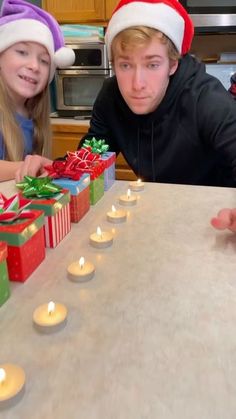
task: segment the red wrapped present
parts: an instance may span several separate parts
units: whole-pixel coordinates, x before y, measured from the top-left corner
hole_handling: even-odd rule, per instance
[[[0,222],[0,240],[8,243],[8,251],[7,262],[9,278],[10,280],[24,282],[39,265],[45,257],[45,248],[43,227],[44,223],[44,215],[43,211],[35,210],[31,210],[21,214],[22,218],[15,219],[11,222]]]
[[[71,222],[76,223],[80,221],[83,216],[87,213],[90,207],[90,187],[89,189],[90,181],[90,174],[82,174],[79,180],[75,180],[66,178],[55,179],[53,182],[61,187],[69,190],[71,195],[70,206],[70,210]]]

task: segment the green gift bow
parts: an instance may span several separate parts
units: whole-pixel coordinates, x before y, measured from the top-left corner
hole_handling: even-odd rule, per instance
[[[105,144],[105,140],[104,139],[100,139],[98,140],[94,137],[91,139],[86,139],[83,144],[83,148],[89,147],[91,148],[91,152],[99,154],[102,154],[108,151],[109,147],[109,145]]]
[[[23,195],[26,197],[39,197],[37,198],[46,197],[50,197],[61,191],[62,189],[60,186],[53,183],[51,178],[47,176],[47,177],[36,178],[34,177],[28,176],[24,176],[24,181],[17,183],[16,184],[17,187],[23,191]]]

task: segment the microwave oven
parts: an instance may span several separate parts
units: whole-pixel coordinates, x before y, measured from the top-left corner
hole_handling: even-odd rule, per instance
[[[191,16],[193,22],[197,32],[236,32],[236,0],[180,0],[180,2]]]
[[[66,45],[74,49],[75,55],[75,61],[73,65],[64,69],[58,69],[55,74],[55,105],[57,115],[63,117],[71,117],[86,118],[91,116],[93,105],[97,95],[102,86],[104,80],[112,75],[112,71],[108,59],[106,48],[104,43],[100,42],[90,43],[92,42],[79,42]]]

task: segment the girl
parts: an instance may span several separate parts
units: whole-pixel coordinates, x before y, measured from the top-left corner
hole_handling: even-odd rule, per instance
[[[37,155],[45,165],[50,163],[50,124],[49,115],[50,111],[49,98],[49,84],[53,77],[56,66],[63,68],[74,63],[74,53],[72,49],[64,47],[64,41],[62,33],[58,24],[52,16],[35,5],[22,0],[3,0],[0,16],[0,181],[16,178],[17,180],[21,180],[23,176],[32,174],[32,154],[37,161]],[[37,175],[42,174],[42,167]]]

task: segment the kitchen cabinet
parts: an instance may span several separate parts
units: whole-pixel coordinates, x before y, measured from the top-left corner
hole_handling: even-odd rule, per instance
[[[89,23],[104,24],[104,22],[110,18],[112,11],[115,7],[118,1],[119,0],[59,0],[42,0],[42,7],[46,10],[50,12],[60,23]]]
[[[111,16],[113,11],[118,3],[118,0],[105,0],[105,10],[106,14],[105,16],[107,20],[109,20]]]
[[[132,170],[128,165],[123,155],[121,153],[117,156],[116,163],[116,179],[123,180],[133,180],[137,179],[137,177]]]
[[[52,158],[54,159],[58,157],[61,157],[65,155],[67,151],[73,151],[77,149],[79,141],[85,134],[88,130],[88,125],[76,124],[71,125],[67,123],[58,124],[57,121],[52,120]]]
[[[88,123],[82,123],[77,121],[74,123],[58,123],[58,119],[51,119],[52,133],[52,157],[53,159],[64,156],[68,151],[72,151],[76,150],[79,142],[81,138],[85,135],[88,130]],[[136,176],[128,165],[122,154],[119,154],[116,161],[116,179],[123,180],[132,180],[136,179]]]

